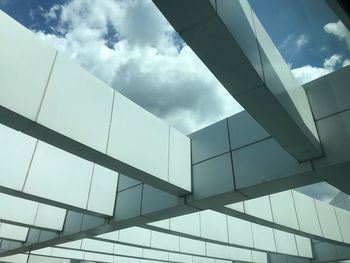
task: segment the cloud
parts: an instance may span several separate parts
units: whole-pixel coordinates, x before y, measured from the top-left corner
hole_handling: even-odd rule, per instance
[[[350,65],[350,59],[345,59],[342,64],[342,68],[343,67]]]
[[[296,36],[293,34],[289,34],[283,41],[279,46],[279,48],[284,49],[288,49],[289,51],[297,53],[298,52],[305,46],[309,43],[309,36],[305,34],[299,34],[301,35]]]
[[[132,1],[96,0],[73,0],[65,4],[54,6],[43,15],[46,20],[57,34],[49,34],[42,31],[36,32],[38,36],[47,41],[61,51],[65,53],[93,74],[140,105],[184,132],[189,133],[242,110],[241,106],[233,99],[194,53],[179,37],[151,1],[139,0]]]
[[[306,65],[302,67],[292,69],[292,72],[295,78],[302,84],[304,84],[308,82],[323,76],[332,72],[338,67],[341,65],[342,61],[342,56],[338,54],[335,54],[331,56],[331,57],[324,60],[323,67],[317,67],[309,65]],[[347,61],[345,59],[343,63]]]
[[[307,35],[303,34],[302,34],[300,35],[299,35],[296,39],[295,43],[297,51],[298,51],[303,47],[309,42],[309,37]]]
[[[350,33],[341,21],[337,21],[339,22],[329,23],[324,26],[324,28],[325,32],[331,34],[332,34],[337,37],[340,41],[345,41],[346,44],[348,49],[350,49]]]

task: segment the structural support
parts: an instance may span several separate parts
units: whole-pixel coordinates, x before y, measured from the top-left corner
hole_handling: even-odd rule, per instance
[[[33,33],[23,27],[0,11],[1,62],[0,67],[0,123],[6,125],[82,158],[131,177],[168,192],[181,196],[188,194],[191,189],[190,158],[190,140],[185,136],[164,122],[140,107],[75,64],[52,48],[47,46]],[[20,44],[26,42],[25,46]]]
[[[305,161],[323,156],[315,125],[305,92],[292,75],[289,68],[286,64],[250,7],[247,0],[233,1],[202,0],[190,1],[152,0],[175,29],[215,76],[231,94],[272,136],[286,150],[299,161]]]

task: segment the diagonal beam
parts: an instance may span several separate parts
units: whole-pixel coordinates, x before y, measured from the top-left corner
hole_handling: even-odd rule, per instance
[[[299,161],[305,161],[323,156],[315,125],[307,98],[304,90],[293,77],[287,65],[279,53],[252,10],[246,0],[236,1],[204,1],[200,0],[194,1],[171,1],[155,0],[153,1],[174,28],[216,77],[238,102],[275,138],[278,143]]]

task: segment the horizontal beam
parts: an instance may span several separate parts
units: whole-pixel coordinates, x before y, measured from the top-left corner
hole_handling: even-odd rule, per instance
[[[54,231],[58,231],[62,230],[66,214],[66,210],[51,206],[12,196],[3,194],[0,193],[0,221],[6,223],[26,227],[32,227],[41,229]]]
[[[281,146],[299,161],[305,161],[323,156],[315,125],[307,98],[304,90],[292,75],[290,69],[281,56],[246,0],[236,1],[190,1],[152,0],[156,5],[173,27],[228,91],[272,136]]]
[[[283,192],[226,206],[221,208],[217,208],[216,210],[229,215],[253,222],[299,235],[320,240],[332,244],[350,247],[350,228],[348,222],[350,222],[350,212],[304,195],[295,191],[286,191]]]
[[[348,100],[350,93],[348,86],[350,79],[350,66],[348,66],[303,85],[307,93],[316,121],[317,127],[324,151],[325,157],[314,161],[313,165],[318,174],[326,181],[347,194],[350,194],[350,184],[348,178],[350,171],[349,157],[350,155],[350,134],[349,130],[350,120],[350,100]]]
[[[51,47],[46,46],[36,35],[23,27],[0,11],[2,48],[0,54],[2,58],[0,64],[0,123],[27,134],[82,158],[131,177],[168,192],[181,196],[189,193],[191,189],[190,162],[190,139],[126,98],[70,61]],[[19,44],[26,42],[25,46]],[[8,54],[17,54],[13,56]]]
[[[229,246],[255,250],[272,254],[282,254],[300,257],[313,258],[310,240],[306,238],[296,235],[246,221],[210,210],[206,210],[161,221],[147,224],[144,228],[152,230],[152,233],[162,232],[165,240],[166,234],[179,236],[196,240],[203,242],[212,243],[224,246]]]
[[[157,259],[160,261],[173,261],[171,258],[178,258],[175,261],[184,262],[190,259],[201,258],[205,258],[211,260],[230,260],[248,262],[254,262],[252,255],[252,251],[248,250],[231,248],[227,249],[218,246],[214,247],[214,246],[208,248],[204,254],[199,253],[181,252],[181,246],[185,251],[192,249],[184,247],[184,244],[177,244],[179,247],[177,251],[164,249],[164,250],[155,249],[152,247],[144,247],[140,246],[136,247],[128,245],[123,245],[109,241],[105,241],[88,239],[85,239],[78,242],[63,244],[60,247],[79,251],[97,253],[108,255],[122,256],[140,258],[153,259]],[[262,253],[256,253],[254,254],[261,257],[259,258],[266,258],[266,254]],[[182,255],[186,260],[180,260]],[[169,240],[164,240],[164,242],[169,243]]]

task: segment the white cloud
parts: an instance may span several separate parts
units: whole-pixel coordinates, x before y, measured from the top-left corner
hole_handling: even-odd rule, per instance
[[[350,59],[345,59],[342,64],[342,68],[343,67],[350,65]]]
[[[303,34],[299,35],[296,39],[295,43],[296,47],[297,52],[298,51],[303,47],[309,42],[309,37],[307,35]]]
[[[292,72],[295,78],[302,84],[304,84],[308,82],[323,76],[324,75],[328,74],[334,71],[339,64],[341,63],[342,57],[342,56],[338,54],[334,54],[329,58],[324,60],[323,67],[316,67],[309,65],[304,66],[299,68],[292,69]]]
[[[339,40],[343,41],[347,44],[347,48],[350,49],[350,33],[341,21],[340,21],[333,23],[329,23],[324,26],[324,29],[327,33],[335,35]]]
[[[298,52],[305,46],[309,43],[309,36],[305,34],[301,34],[297,36],[296,36],[293,34],[289,34],[279,46],[279,48],[285,49],[289,49],[292,52]]]
[[[58,22],[54,29],[59,35],[47,34],[37,31],[38,35],[75,60],[82,66],[101,79],[140,105],[184,132],[188,133],[230,115],[242,109],[227,92],[188,46],[184,45],[172,28],[151,1],[139,0],[132,1],[96,0],[73,0],[61,6],[56,5],[44,15],[48,22]]]

